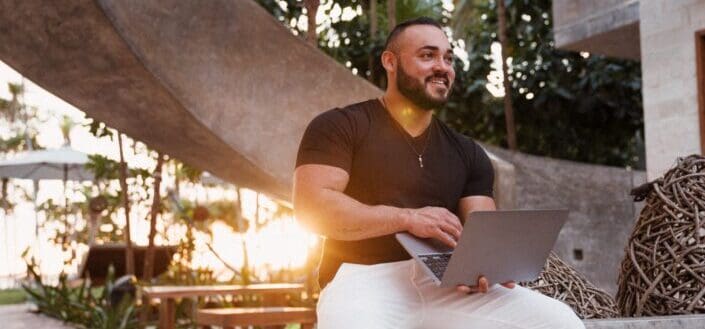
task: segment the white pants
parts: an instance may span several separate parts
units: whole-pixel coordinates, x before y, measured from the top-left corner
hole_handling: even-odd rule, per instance
[[[321,293],[317,309],[319,329],[336,329],[359,328],[369,329],[396,328],[422,329],[431,328],[467,329],[568,328],[584,328],[583,323],[566,304],[525,288],[517,286],[512,290],[497,284],[493,285],[488,292],[468,295],[458,292],[453,288],[438,288],[414,260],[398,262],[370,265],[343,264],[334,278]]]

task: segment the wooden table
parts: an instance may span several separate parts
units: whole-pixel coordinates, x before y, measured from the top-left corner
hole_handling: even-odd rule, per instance
[[[227,295],[259,294],[264,296],[279,297],[287,294],[300,293],[305,289],[303,284],[293,283],[266,283],[264,284],[240,285],[218,285],[196,286],[154,286],[141,288],[146,300],[156,299],[160,299],[159,318],[159,328],[166,329],[171,329],[175,328],[176,298],[191,298],[208,296]]]

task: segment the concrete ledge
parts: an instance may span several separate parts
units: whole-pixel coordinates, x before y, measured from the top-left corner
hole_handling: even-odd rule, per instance
[[[563,0],[554,0],[552,8],[554,23],[554,32],[555,44],[557,48],[575,51],[583,51],[615,57],[640,60],[639,0],[583,0],[579,1]]]
[[[587,329],[674,329],[700,329],[705,328],[705,315],[683,315],[681,316],[667,316],[649,317],[627,318],[606,319],[594,320],[585,320],[584,323]]]

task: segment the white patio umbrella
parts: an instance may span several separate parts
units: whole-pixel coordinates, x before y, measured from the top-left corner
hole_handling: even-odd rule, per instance
[[[20,152],[5,160],[0,160],[0,177],[40,180],[61,180],[65,181],[70,180],[81,181],[93,179],[93,173],[85,169],[84,165],[88,162],[88,155],[82,152],[73,149],[69,147],[63,147],[56,149],[52,149]]]
[[[56,149],[51,149],[19,152],[4,160],[0,160],[0,177],[5,178],[32,179],[35,182],[34,187],[33,200],[35,207],[35,236],[38,236],[38,219],[36,210],[37,186],[37,180],[62,180],[64,184],[64,196],[67,180],[78,181],[91,180],[94,178],[93,173],[83,167],[88,161],[88,155],[82,152],[73,149],[67,146]]]

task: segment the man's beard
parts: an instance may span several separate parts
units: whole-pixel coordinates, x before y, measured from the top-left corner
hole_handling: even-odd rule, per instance
[[[399,63],[396,79],[397,87],[401,94],[403,95],[418,107],[425,110],[432,110],[444,106],[448,100],[448,95],[440,98],[435,98],[427,92],[425,84],[422,84],[405,72],[400,62]],[[448,75],[444,75],[444,78],[449,79]],[[432,78],[433,76],[426,79],[427,80]],[[450,80],[449,82],[449,91],[450,89]]]

